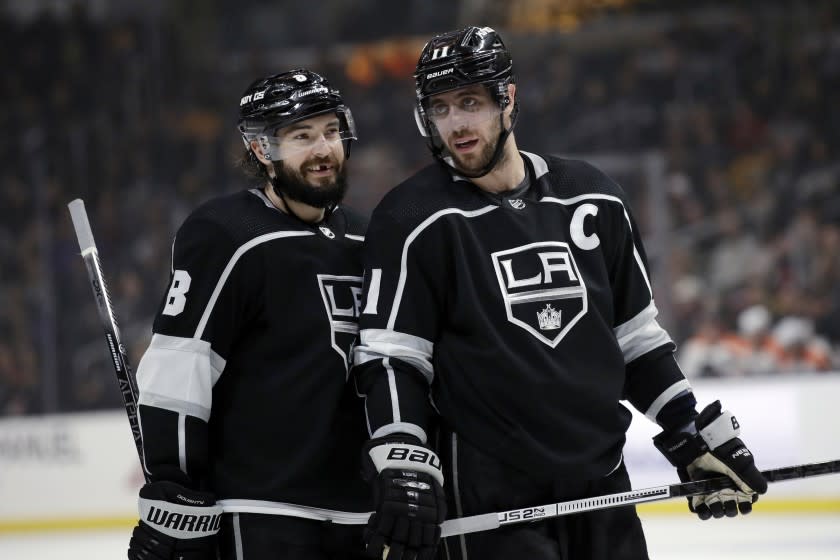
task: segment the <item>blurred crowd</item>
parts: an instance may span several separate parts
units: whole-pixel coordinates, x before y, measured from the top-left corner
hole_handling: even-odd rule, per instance
[[[818,0],[810,3],[765,2],[761,11],[708,2],[697,12],[646,11],[612,16],[567,33],[504,33],[515,62],[522,110],[516,133],[522,149],[566,155],[623,154],[625,158],[658,153],[665,164],[657,184],[618,176],[631,197],[644,235],[667,228],[663,239],[649,239],[661,319],[679,345],[679,358],[689,377],[755,375],[840,370],[840,77],[840,4]],[[65,204],[76,197],[86,202],[130,358],[136,364],[148,340],[151,321],[168,280],[168,256],[175,229],[193,207],[206,198],[247,186],[234,164],[242,149],[235,127],[238,94],[257,76],[303,64],[320,71],[341,89],[354,112],[361,139],[352,149],[350,204],[368,212],[389,188],[430,160],[411,117],[413,61],[426,35],[464,22],[429,19],[408,38],[390,37],[377,41],[372,33],[334,44],[301,44],[293,49],[246,49],[242,35],[214,29],[165,16],[101,21],[79,8],[59,18],[47,15],[24,21],[0,16],[0,34],[11,47],[0,50],[3,67],[0,154],[0,416],[120,407],[121,403]]]

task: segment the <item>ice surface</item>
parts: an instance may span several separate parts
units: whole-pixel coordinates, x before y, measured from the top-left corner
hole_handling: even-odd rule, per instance
[[[701,522],[689,515],[644,515],[643,520],[652,560],[759,560],[824,560],[840,558],[840,515],[784,515],[756,512],[747,517]],[[116,530],[15,534],[0,535],[0,557],[4,560],[116,560],[124,558],[130,532],[129,528]]]

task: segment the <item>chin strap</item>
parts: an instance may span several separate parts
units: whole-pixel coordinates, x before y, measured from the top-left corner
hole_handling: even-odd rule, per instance
[[[496,148],[493,156],[488,164],[476,173],[469,173],[457,168],[451,164],[446,160],[450,159],[443,156],[444,149],[434,145],[434,141],[430,137],[428,142],[433,155],[437,159],[452,172],[461,176],[473,179],[483,177],[492,171],[502,157],[507,139],[513,130],[518,116],[519,108],[518,103],[515,103],[511,115],[511,125],[508,129],[504,128],[504,113],[500,113],[500,126],[502,130],[499,135]]]

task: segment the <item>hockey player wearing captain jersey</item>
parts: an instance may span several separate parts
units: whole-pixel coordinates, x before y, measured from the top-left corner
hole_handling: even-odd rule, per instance
[[[748,513],[757,495],[766,491],[766,483],[739,436],[737,420],[717,402],[696,413],[696,399],[673,357],[675,344],[658,323],[644,249],[624,192],[609,177],[585,162],[519,151],[513,131],[519,106],[510,54],[494,29],[473,27],[435,36],[422,50],[416,73],[416,121],[437,161],[387,193],[371,218],[365,246],[365,291],[353,372],[364,395],[371,438],[365,449],[368,476],[374,485],[375,512],[366,531],[368,553],[373,557],[430,559],[435,554],[441,519],[487,513],[630,490],[621,452],[632,414],[619,401],[625,399],[663,429],[653,440],[685,481],[718,472],[733,478],[740,490],[694,498],[689,507],[703,519]],[[623,506],[446,539],[440,548],[447,559],[647,559],[643,530],[634,509]]]
[[[155,320],[152,340],[137,369],[145,470],[150,480],[140,491],[140,519],[129,544],[130,560],[267,560],[350,560],[362,557],[362,530],[371,512],[369,491],[359,475],[358,456],[366,437],[361,403],[348,379],[348,358],[355,337],[362,281],[361,247],[367,223],[352,211],[338,205],[346,189],[346,165],[351,141],[356,138],[354,122],[338,91],[318,74],[301,68],[255,81],[241,97],[239,129],[245,144],[244,167],[260,181],[256,187],[211,200],[194,211],[181,226],[174,241],[169,286]]]

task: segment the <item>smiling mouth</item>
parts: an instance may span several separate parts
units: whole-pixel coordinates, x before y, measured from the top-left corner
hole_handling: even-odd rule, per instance
[[[323,175],[328,174],[333,172],[335,166],[328,164],[319,164],[305,167],[306,172],[316,175]]]
[[[454,143],[455,150],[460,152],[465,151],[469,151],[478,144],[478,138],[471,138],[467,139],[456,140]]]

